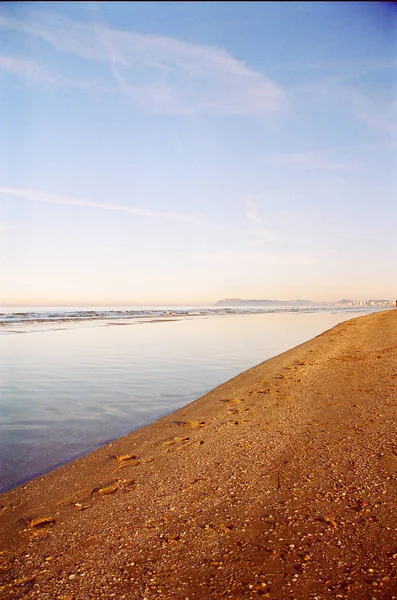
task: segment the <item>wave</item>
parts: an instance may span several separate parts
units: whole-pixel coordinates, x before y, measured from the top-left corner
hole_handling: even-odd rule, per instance
[[[16,331],[15,326],[21,332],[21,326],[37,325],[36,326],[77,324],[83,322],[99,321],[108,324],[124,324],[136,322],[154,322],[167,321],[190,318],[268,313],[300,313],[329,311],[336,312],[355,312],[368,311],[370,307],[342,307],[317,305],[319,306],[296,306],[287,305],[278,307],[270,306],[249,306],[229,308],[225,307],[195,308],[167,308],[121,309],[91,310],[73,309],[48,310],[14,311],[0,312],[0,328],[7,328],[7,332]],[[371,307],[371,312],[377,308]]]

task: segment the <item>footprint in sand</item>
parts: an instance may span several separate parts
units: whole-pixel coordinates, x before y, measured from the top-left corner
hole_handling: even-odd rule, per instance
[[[185,421],[184,424],[185,425],[190,428],[195,429],[200,429],[204,427],[207,424],[206,421],[193,421],[187,420],[189,421]]]
[[[132,490],[136,483],[134,479],[119,479],[117,483],[118,483],[118,486],[121,491],[127,493]]]
[[[47,517],[43,517],[30,520],[28,524],[29,529],[38,528],[42,528],[51,525],[55,524],[55,518],[48,516]]]
[[[176,452],[177,452],[195,443],[197,443],[197,440],[191,440],[189,441],[188,441],[176,446],[172,446],[167,449],[167,453]]]
[[[203,440],[192,440],[188,437],[182,438],[177,437],[172,440],[168,440],[162,443],[168,453],[177,452],[195,443],[199,443],[199,445],[204,444]]]
[[[228,404],[237,404],[245,402],[245,399],[241,398],[227,398],[229,399],[225,399],[219,400],[222,402]]]
[[[135,480],[131,479],[118,479],[108,483],[101,487],[94,488],[91,493],[91,496],[98,494],[102,496],[112,495],[120,490],[126,492],[130,491],[135,484]],[[79,510],[83,510],[86,508],[90,508],[89,504],[84,505],[79,502],[74,504]]]
[[[118,462],[123,462],[135,459],[137,458],[137,456],[133,454],[126,454],[122,455],[116,455],[116,457],[115,457]]]
[[[245,419],[241,420],[234,420],[220,421],[218,424],[218,428],[221,428],[230,425],[239,425],[244,423],[248,423],[249,421]]]
[[[154,461],[154,458],[150,457],[148,458],[138,457],[132,454],[122,455],[115,457],[119,464],[113,473],[115,473],[127,467],[134,467],[138,466],[142,464],[146,464]]]
[[[109,495],[114,493],[118,491],[119,487],[117,483],[114,483],[98,489],[95,491],[101,495]]]
[[[162,444],[164,446],[169,446],[174,445],[178,443],[185,442],[191,439],[188,437],[174,437],[173,439],[164,441]]]
[[[202,421],[185,420],[187,421],[174,421],[172,422],[174,425],[187,427],[191,429],[199,429],[211,423],[210,422]]]
[[[270,388],[259,390],[252,390],[247,393],[250,395],[256,395],[274,393],[275,391],[272,387],[268,387]]]
[[[76,502],[74,505],[78,511],[82,511],[87,510],[87,509],[92,508],[92,504],[86,503],[85,504],[80,502]]]

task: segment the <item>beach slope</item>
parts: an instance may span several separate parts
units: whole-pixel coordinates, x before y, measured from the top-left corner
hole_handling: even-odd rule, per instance
[[[81,599],[191,600],[195,598],[256,598],[312,600],[338,599],[397,599],[397,444],[396,433],[397,359],[397,311],[390,310],[344,322],[310,341],[245,372],[178,411],[95,452],[1,496],[0,598]]]

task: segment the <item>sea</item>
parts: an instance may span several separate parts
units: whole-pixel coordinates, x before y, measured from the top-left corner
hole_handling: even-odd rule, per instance
[[[87,453],[119,437],[137,429],[187,404],[243,371],[312,338],[342,321],[385,308],[341,308],[318,306],[246,306],[227,308],[219,307],[45,308],[0,308],[0,493],[10,489]]]

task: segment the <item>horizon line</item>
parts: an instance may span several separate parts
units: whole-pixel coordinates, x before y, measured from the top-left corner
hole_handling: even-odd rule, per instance
[[[236,300],[247,302],[263,302],[267,301],[272,302],[283,302],[287,303],[296,302],[308,302],[319,305],[324,304],[334,305],[343,301],[352,302],[386,302],[393,303],[396,301],[389,298],[367,298],[363,299],[355,298],[342,298],[339,300],[312,300],[296,298],[287,300],[287,299],[272,298],[260,299],[251,298],[247,299],[234,297],[235,298],[226,298],[217,300],[213,302],[175,302],[153,303],[149,302],[133,303],[115,303],[84,302],[62,303],[58,302],[54,303],[37,302],[27,303],[0,303],[0,310],[4,308],[90,308],[164,308],[187,307],[215,307],[220,302],[224,302]]]

